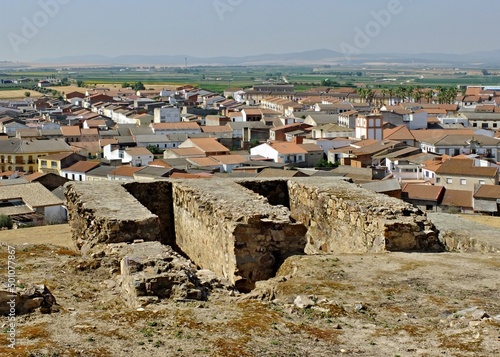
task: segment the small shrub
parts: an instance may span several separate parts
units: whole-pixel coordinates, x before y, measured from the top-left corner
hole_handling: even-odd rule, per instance
[[[0,229],[3,228],[12,229],[13,225],[12,219],[8,216],[4,215],[0,215]]]

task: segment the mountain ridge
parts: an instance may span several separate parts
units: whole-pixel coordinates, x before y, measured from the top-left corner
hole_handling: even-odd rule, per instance
[[[383,53],[361,54],[350,57],[340,52],[329,49],[317,49],[299,52],[279,53],[270,53],[242,56],[216,56],[208,57],[192,56],[184,54],[164,55],[151,55],[129,54],[116,56],[92,55],[79,55],[50,58],[42,58],[35,62],[39,64],[67,64],[71,63],[125,66],[144,65],[184,66],[187,59],[189,65],[280,65],[289,65],[348,64],[354,65],[372,62],[393,63],[397,62],[404,63],[415,62],[424,64],[477,65],[496,65],[500,60],[500,49],[488,51],[479,51],[462,54],[434,53],[423,52],[411,54],[405,53]]]

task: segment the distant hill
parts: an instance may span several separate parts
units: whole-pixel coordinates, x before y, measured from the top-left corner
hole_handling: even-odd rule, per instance
[[[44,58],[35,62],[39,64],[77,64],[122,65],[128,66],[149,65],[184,66],[186,57],[189,65],[300,65],[331,64],[349,64],[354,65],[373,62],[388,63],[446,64],[460,66],[497,66],[500,61],[500,50],[473,52],[465,54],[425,53],[408,54],[400,53],[380,53],[355,55],[349,58],[342,53],[327,49],[319,49],[307,51],[279,54],[262,54],[238,57],[225,56],[213,57],[195,57],[187,55],[124,55],[113,57],[98,55],[69,56],[54,58]]]

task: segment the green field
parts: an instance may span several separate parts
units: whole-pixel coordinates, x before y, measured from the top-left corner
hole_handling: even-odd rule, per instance
[[[96,68],[74,68],[61,70],[50,68],[31,70],[5,71],[0,75],[2,79],[28,78],[38,80],[49,77],[62,79],[67,78],[74,84],[78,81],[83,81],[86,87],[90,87],[101,84],[115,83],[119,85],[124,82],[134,83],[140,81],[146,85],[178,85],[189,84],[198,86],[212,91],[221,93],[225,88],[245,88],[270,80],[277,82],[284,80],[295,85],[297,90],[304,90],[314,86],[318,86],[327,79],[336,86],[365,86],[373,88],[386,88],[411,85],[423,87],[481,85],[495,85],[500,84],[500,76],[498,72],[491,72],[491,75],[484,75],[477,68],[463,69],[436,68],[426,69],[411,67],[405,68],[401,67],[393,68],[387,66],[355,67],[350,68],[340,67],[320,66],[316,67],[308,66],[287,67],[283,66],[253,66],[249,67],[237,66],[199,66],[190,68],[152,67],[138,67],[122,68],[118,67]],[[0,90],[8,90],[19,89],[21,86],[10,85],[0,85]]]

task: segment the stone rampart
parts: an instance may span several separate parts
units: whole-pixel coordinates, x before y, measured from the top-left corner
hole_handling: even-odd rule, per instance
[[[149,183],[133,182],[124,184],[124,188],[152,213],[158,216],[159,220],[160,238],[161,243],[172,246],[175,246],[175,234],[173,210],[172,191],[172,183],[169,181],[147,182]]]
[[[100,243],[104,244],[126,242],[132,242],[139,239],[146,241],[160,241],[160,224],[158,216],[154,215],[120,185],[116,183],[100,182],[96,183],[88,182],[72,182],[65,185],[65,194],[67,199],[68,219],[72,229],[72,236],[78,248],[85,251]]]
[[[417,208],[401,200],[372,192],[341,180],[325,178],[317,178],[288,180],[291,216],[308,227],[306,253],[310,254],[327,253],[376,253],[388,251],[437,251],[442,250],[437,239],[432,223],[428,221],[426,215]]]
[[[271,206],[265,198],[229,180],[198,180],[189,182],[173,182],[173,188],[176,241],[178,247],[202,268],[209,269],[232,282],[239,289],[244,291],[252,289],[256,281],[267,279],[273,276],[286,257],[297,254],[303,254],[306,241],[305,236],[307,229],[303,224],[290,222],[290,211],[285,207]]]
[[[112,182],[84,183],[69,183],[66,188],[70,223],[73,229],[73,237],[78,247],[84,250],[101,243],[133,242],[134,240],[155,241],[170,245],[185,254],[199,267],[211,270],[219,276],[227,279],[241,291],[251,290],[257,281],[272,278],[282,262],[289,256],[299,254],[344,253],[376,253],[390,251],[441,251],[434,226],[420,210],[400,200],[366,190],[337,178],[311,178],[258,180],[172,180],[149,183],[131,183],[121,184]]]

